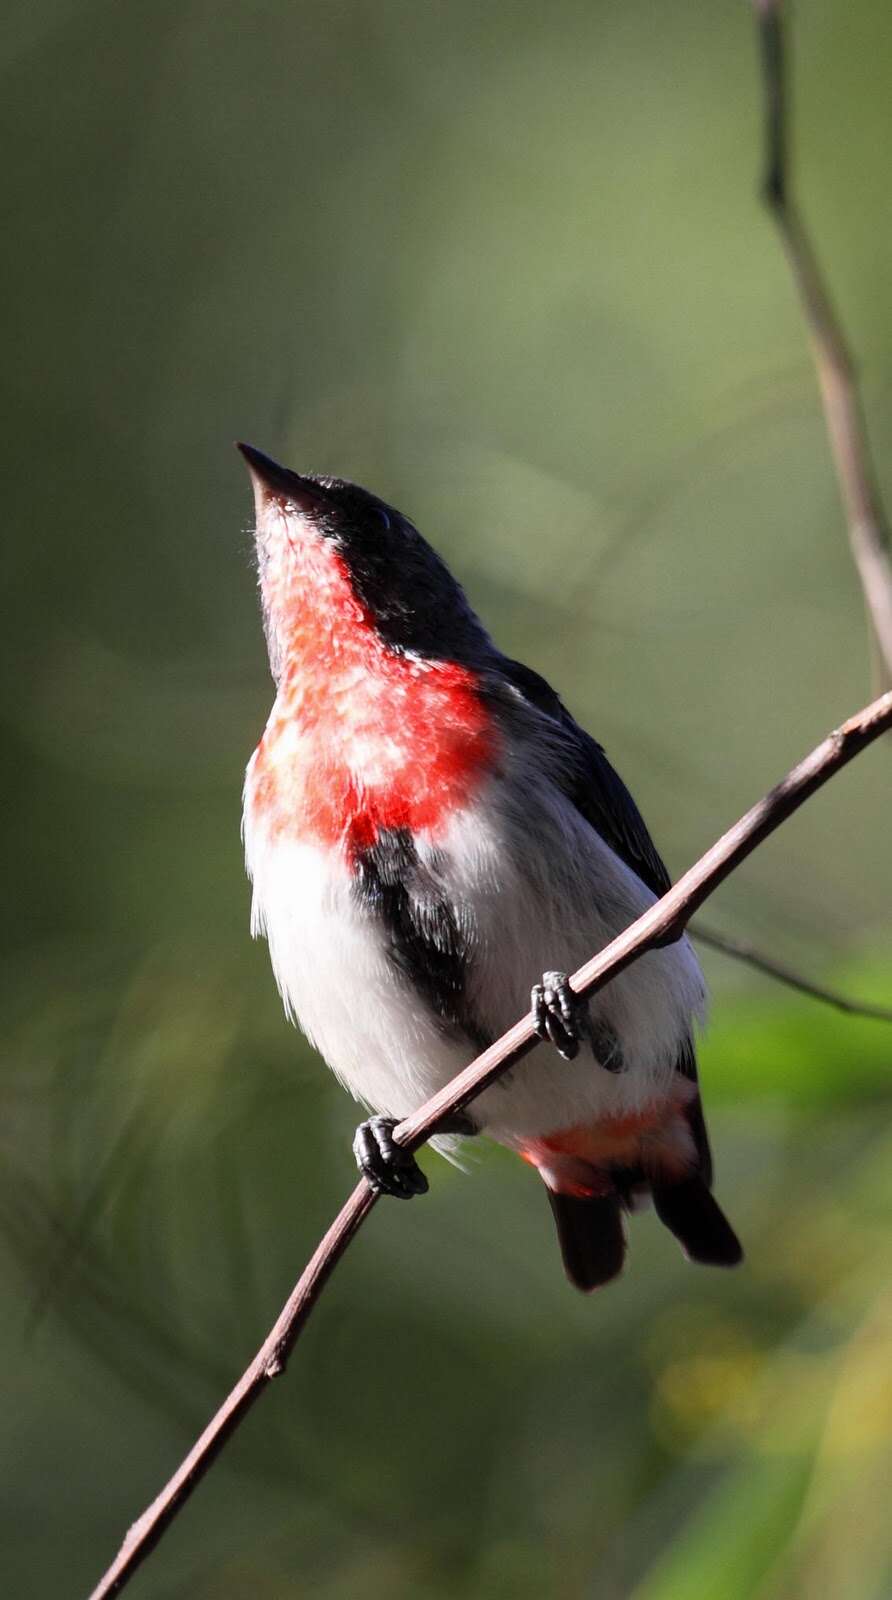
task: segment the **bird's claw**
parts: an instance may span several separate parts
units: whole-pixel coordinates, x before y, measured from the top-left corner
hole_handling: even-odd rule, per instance
[[[428,1181],[415,1159],[414,1155],[394,1141],[392,1133],[397,1119],[375,1116],[358,1125],[353,1143],[353,1150],[359,1169],[375,1194],[407,1199],[428,1192]]]
[[[536,1033],[543,1041],[550,1042],[564,1059],[573,1060],[578,1053],[581,1039],[588,1031],[588,1019],[586,1003],[577,996],[570,986],[566,973],[555,971],[544,972],[542,981],[534,985],[531,992],[532,1022]]]

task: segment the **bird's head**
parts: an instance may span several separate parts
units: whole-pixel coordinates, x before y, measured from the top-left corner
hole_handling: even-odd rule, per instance
[[[493,649],[486,633],[445,564],[406,517],[361,487],[333,477],[297,474],[248,444],[238,444],[251,475],[255,499],[257,556],[271,667],[277,680],[297,640],[305,647],[322,632],[332,642],[363,629],[373,633],[378,644],[395,653],[478,666],[485,662]]]

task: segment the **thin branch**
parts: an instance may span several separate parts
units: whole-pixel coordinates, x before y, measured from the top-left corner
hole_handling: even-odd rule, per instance
[[[738,865],[828,779],[892,726],[892,693],[888,693],[858,713],[835,731],[722,836],[666,894],[607,947],[572,976],[572,986],[579,995],[590,996],[647,951],[676,941],[699,906]],[[128,1532],[118,1555],[92,1593],[91,1600],[102,1600],[119,1593],[185,1503],[234,1429],[271,1380],[280,1374],[330,1274],[377,1201],[363,1178],[325,1235],[256,1356],[163,1490]],[[539,1042],[526,1016],[394,1131],[397,1141],[413,1151],[436,1133],[439,1127],[521,1059]]]
[[[765,168],[762,193],[777,225],[810,336],[828,435],[847,522],[849,539],[875,644],[882,662],[886,682],[892,681],[892,541],[871,459],[854,364],[810,240],[791,192],[788,84],[783,0],[753,0],[760,34],[764,91]]]
[[[706,927],[699,921],[687,931],[693,939],[725,955],[750,966],[756,970],[812,998],[849,1014],[892,1024],[892,1008],[859,1001],[837,990],[818,985],[788,966],[765,954],[748,943]]]

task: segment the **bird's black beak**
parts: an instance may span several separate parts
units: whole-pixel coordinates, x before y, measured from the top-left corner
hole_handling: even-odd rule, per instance
[[[253,446],[243,442],[237,442],[236,446],[245,460],[251,476],[258,508],[261,501],[271,497],[289,500],[303,510],[310,512],[324,504],[325,496],[321,486],[283,466]]]

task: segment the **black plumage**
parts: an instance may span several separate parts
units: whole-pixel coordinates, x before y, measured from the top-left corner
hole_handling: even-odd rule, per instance
[[[352,894],[379,919],[386,932],[390,958],[447,1028],[460,1029],[479,1050],[492,1041],[473,1015],[465,996],[465,980],[470,952],[467,937],[444,890],[436,879],[435,867],[420,861],[411,833],[405,829],[382,830],[374,844],[356,855]]]
[[[555,1223],[564,1266],[570,1281],[583,1292],[588,1292],[609,1282],[621,1272],[625,1255],[625,1240],[620,1199],[614,1194],[580,1197],[555,1193],[549,1190],[548,1194]]]

